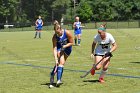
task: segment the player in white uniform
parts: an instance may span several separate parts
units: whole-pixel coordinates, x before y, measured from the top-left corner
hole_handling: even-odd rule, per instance
[[[95,64],[99,62],[103,57],[104,55],[105,57],[102,62],[98,65],[97,64],[96,68],[91,71],[91,74],[94,75],[95,71],[95,70],[99,70],[102,66],[102,70],[99,78],[99,82],[103,83],[104,81],[104,77],[108,70],[107,71],[110,61],[110,57],[112,57],[112,52],[116,50],[117,46],[117,45],[114,38],[113,37],[110,33],[107,33],[105,28],[104,27],[100,27],[99,29],[98,27],[98,33],[99,34],[95,35],[94,40],[92,44],[92,49],[91,54],[92,52],[91,56],[95,55],[94,56],[95,60]]]

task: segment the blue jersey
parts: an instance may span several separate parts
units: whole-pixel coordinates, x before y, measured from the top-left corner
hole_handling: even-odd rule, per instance
[[[43,23],[42,19],[37,19],[37,24],[38,26],[42,26],[42,21]]]
[[[81,22],[75,22],[75,26],[76,26],[74,30],[74,34],[76,35],[81,34],[81,29],[80,25],[81,27]]]
[[[43,23],[42,19],[37,19],[37,23],[35,24],[37,24],[36,29],[38,30],[42,30],[42,23]]]
[[[69,42],[68,38],[66,34],[66,30],[64,28],[64,31],[62,35],[63,36],[58,37],[60,36],[56,36],[57,46],[57,51],[60,51],[63,45],[66,45],[68,42],[69,44]],[[72,46],[68,47],[63,51],[68,55],[70,55],[72,48]]]

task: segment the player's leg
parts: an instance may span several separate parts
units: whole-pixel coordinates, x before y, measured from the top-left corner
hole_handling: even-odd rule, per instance
[[[57,68],[58,69],[56,66],[56,64],[50,73],[50,84],[51,86],[54,82],[54,79],[55,73],[57,73]],[[60,56],[60,48],[59,50],[58,48],[57,53],[58,59]],[[56,72],[55,72],[55,71],[56,71]]]
[[[65,62],[64,56],[63,54],[60,58],[60,62],[57,68],[57,81],[56,86],[60,86],[58,85],[62,84],[62,81],[61,81],[63,73],[63,70]]]
[[[41,29],[39,32],[39,37],[41,40]]]
[[[77,34],[78,36],[77,30],[74,30],[74,40],[76,46],[77,44]]]
[[[64,53],[60,58],[60,63],[58,67],[57,74],[57,85],[55,86],[58,86],[63,83],[62,82],[61,80],[62,78],[64,65],[69,55],[71,54],[72,48],[67,48],[69,49],[65,49],[63,53]]]
[[[80,45],[81,41],[81,34],[78,34],[78,45]]]
[[[108,67],[110,62],[110,58],[106,57],[103,61],[104,61],[103,64],[103,69],[101,71],[99,79],[99,82],[103,83],[104,81],[105,83],[104,78],[108,71]]]
[[[81,29],[79,29],[78,32],[78,45],[80,45],[81,41]]]
[[[77,35],[74,36],[74,41],[75,43],[73,44],[77,45]]]
[[[36,30],[34,38],[36,38],[38,33]]]
[[[95,70],[99,70],[101,68],[102,64],[101,63],[99,64],[94,68],[91,70],[91,75],[94,75],[95,74]],[[98,63],[102,58],[102,56],[99,56],[95,54],[94,58],[95,60],[94,61],[94,65]]]

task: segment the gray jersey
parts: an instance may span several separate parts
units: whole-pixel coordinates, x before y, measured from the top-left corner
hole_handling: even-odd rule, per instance
[[[113,37],[110,33],[106,33],[106,37],[105,40],[102,40],[99,34],[97,34],[94,38],[94,42],[97,43],[95,50],[95,54],[99,55],[103,55],[107,52],[109,52],[111,48],[111,44],[115,43],[115,39]]]

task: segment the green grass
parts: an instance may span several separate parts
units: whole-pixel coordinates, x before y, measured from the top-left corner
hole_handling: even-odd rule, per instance
[[[49,89],[47,85],[45,85],[49,83],[49,74],[51,69],[54,65],[54,61],[52,47],[52,43],[51,39],[54,31],[42,31],[42,39],[33,39],[35,32],[31,31],[17,32],[0,32],[0,93],[140,93],[140,58],[139,59],[140,51],[140,29],[107,29],[115,38],[118,45],[118,49],[113,53],[114,57],[112,57],[110,67],[109,65],[109,70],[108,74],[105,79],[106,81],[103,85],[97,82],[99,76],[98,72],[94,77],[90,75],[83,79],[79,77],[85,73],[79,71],[86,71],[90,69],[93,63],[93,62],[90,58],[91,45],[93,40],[94,35],[98,32],[95,30],[86,30],[85,28],[83,32],[81,46],[73,46],[73,50],[71,55],[68,59],[66,65],[65,63],[65,68],[63,76],[63,85],[59,88]],[[139,49],[137,51],[135,48],[136,45]],[[138,78],[134,78],[131,76],[137,76]],[[130,76],[130,78],[124,77],[125,76]],[[119,76],[112,76],[114,75],[121,75]]]

